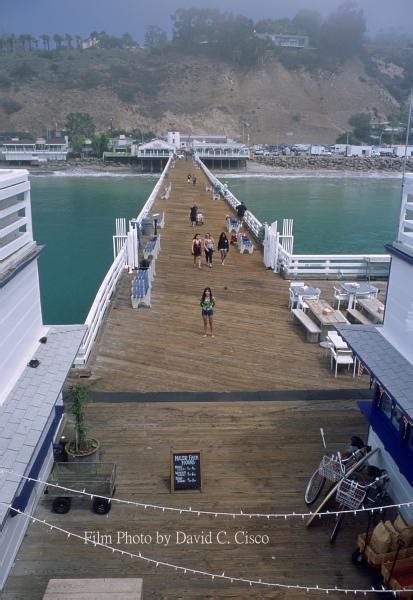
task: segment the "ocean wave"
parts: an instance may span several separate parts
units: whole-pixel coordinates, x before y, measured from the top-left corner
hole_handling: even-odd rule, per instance
[[[228,179],[335,179],[344,177],[350,179],[352,178],[357,179],[367,178],[368,179],[402,179],[402,173],[384,172],[365,172],[343,171],[331,171],[333,172],[311,173],[313,172],[291,173],[230,173],[214,172],[215,176],[221,181]]]
[[[150,173],[116,172],[110,171],[99,171],[79,169],[71,169],[73,170],[43,171],[41,172],[31,171],[29,175],[36,177],[74,177],[78,178],[81,177],[110,178],[150,178],[155,179],[159,178],[156,174]]]

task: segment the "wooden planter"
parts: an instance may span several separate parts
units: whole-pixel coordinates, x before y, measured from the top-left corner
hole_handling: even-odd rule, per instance
[[[100,447],[99,441],[94,438],[89,438],[88,441],[94,444],[94,446],[85,451],[81,452],[76,452],[70,449],[70,447],[74,442],[74,440],[69,440],[65,446],[65,450],[70,460],[76,460],[76,461],[84,459],[89,459],[90,455],[96,454]]]

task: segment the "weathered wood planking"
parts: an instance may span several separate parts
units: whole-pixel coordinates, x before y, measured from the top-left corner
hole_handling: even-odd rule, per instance
[[[125,274],[120,283],[89,363],[94,388],[103,391],[238,391],[368,387],[367,377],[354,380],[346,371],[335,380],[330,373],[325,351],[318,346],[306,343],[304,329],[293,324],[288,307],[288,282],[264,268],[261,253],[256,250],[253,255],[241,255],[232,247],[224,267],[215,252],[213,268],[194,269],[191,253],[191,243],[194,233],[212,233],[217,243],[220,232],[225,230],[225,216],[231,211],[223,201],[213,201],[210,193],[205,193],[205,180],[201,171],[194,168],[191,161],[178,161],[170,173],[172,192],[169,200],[157,200],[154,211],[166,213],[166,226],[161,232],[161,251],[156,264],[156,275],[153,285],[151,310],[132,309],[130,301],[131,275]],[[215,339],[203,338],[199,302],[202,289],[210,285],[217,301],[215,316]],[[205,225],[194,230],[189,224],[189,209],[195,202],[205,215]],[[327,300],[333,300],[333,282],[311,282],[321,287]],[[186,184],[187,172],[197,173],[197,186]]]
[[[102,460],[116,462],[118,467],[117,497],[159,504],[228,511],[305,511],[303,492],[308,479],[323,453],[319,430],[323,425],[329,449],[345,447],[354,433],[365,437],[367,427],[353,401],[315,402],[268,402],[204,404],[92,404],[87,407],[87,419],[93,433],[102,443]],[[75,500],[67,516],[50,513],[50,501],[44,496],[36,512],[37,517],[80,534],[93,530],[112,535],[116,547],[185,566],[236,576],[256,578],[276,582],[369,588],[371,581],[351,564],[350,555],[356,544],[357,534],[365,529],[365,518],[347,518],[333,548],[328,541],[333,519],[317,523],[307,530],[302,519],[278,520],[241,519],[186,516],[114,504],[107,517],[91,513],[89,500]],[[145,599],[239,599],[284,598],[290,600],[322,597],[294,590],[278,591],[186,575],[169,569],[149,567],[139,561],[121,557],[48,530],[40,525],[31,525],[1,599],[6,600],[41,600],[49,578],[142,577]],[[169,486],[169,459],[171,449],[180,449],[181,444],[200,449],[203,457],[203,493],[199,491],[171,494]],[[154,544],[116,544],[118,531],[134,534],[172,534],[180,530],[189,535],[212,531],[213,540],[218,531],[226,531],[230,544],[175,544],[176,538],[166,547]],[[231,543],[236,531],[269,536],[269,545],[256,545]],[[337,600],[344,596],[330,593],[329,597]]]

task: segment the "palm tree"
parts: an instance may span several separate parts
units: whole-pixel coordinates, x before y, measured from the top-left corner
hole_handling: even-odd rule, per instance
[[[43,43],[43,48],[49,50],[50,36],[47,35],[47,34],[43,34],[39,36],[42,41]]]
[[[19,41],[24,53],[26,50],[26,48],[27,34],[20,34],[18,38],[18,43]]]
[[[7,42],[10,48],[11,52],[15,52],[16,50],[16,38],[15,34],[11,34],[7,39]]]
[[[62,43],[63,39],[61,35],[59,34],[54,34],[53,39],[55,43],[56,48],[59,49],[61,48]]]
[[[65,41],[66,39],[67,48],[71,50],[72,49],[72,45],[73,37],[69,34],[65,34]]]
[[[32,50],[32,43],[33,45],[36,41],[36,39],[30,34],[26,36],[26,40],[28,43],[29,48],[29,52],[33,51]]]

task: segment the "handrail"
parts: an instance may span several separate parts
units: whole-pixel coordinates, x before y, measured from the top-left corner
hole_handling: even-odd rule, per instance
[[[126,240],[109,269],[100,286],[85,321],[87,326],[87,330],[81,346],[74,360],[74,366],[79,367],[84,366],[88,359],[101,324],[109,303],[118,281],[127,264],[127,259]],[[135,221],[139,223],[145,218],[151,209],[156,199],[158,193],[164,181],[173,157],[171,155],[159,179]]]

